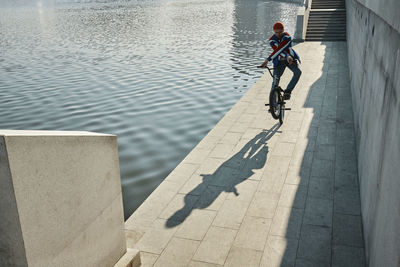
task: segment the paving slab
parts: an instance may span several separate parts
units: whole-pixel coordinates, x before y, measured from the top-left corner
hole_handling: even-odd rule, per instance
[[[347,110],[351,103],[350,80],[346,61],[337,60],[346,48],[346,42],[306,42],[295,45],[295,49],[302,57],[302,75],[287,106],[293,110],[287,111],[283,126],[272,118],[264,104],[267,100],[272,80],[267,71],[248,91],[168,176],[126,222],[125,227],[128,246],[141,251],[143,266],[190,266],[194,267],[243,266],[365,266],[364,240],[362,235],[353,115]],[[285,86],[291,78],[291,71],[286,71],[281,80],[281,86]]]

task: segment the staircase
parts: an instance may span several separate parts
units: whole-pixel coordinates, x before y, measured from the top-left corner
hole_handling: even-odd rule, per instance
[[[346,41],[346,19],[345,0],[312,0],[311,9],[309,14],[306,34],[305,39],[307,41]]]

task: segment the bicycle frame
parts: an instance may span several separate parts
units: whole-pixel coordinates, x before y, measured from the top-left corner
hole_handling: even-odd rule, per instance
[[[273,75],[273,69],[275,68],[269,68],[267,65],[266,67],[268,70],[270,74],[273,79],[273,84],[272,88],[275,88],[280,85],[279,84],[280,79],[277,75]]]
[[[285,110],[292,110],[289,108],[285,108],[285,102],[283,99],[283,89],[279,87],[279,83],[280,79],[277,74],[275,76],[273,73],[274,68],[271,68],[267,66],[264,66],[268,69],[269,73],[273,79],[273,81],[270,94],[270,103],[265,104],[266,106],[270,106],[269,112],[271,113],[274,119],[279,119],[280,124],[282,125],[283,123],[284,114]],[[278,94],[278,99],[280,100],[276,101],[272,100],[274,96],[273,95],[275,90]],[[277,114],[275,113],[277,108],[278,110],[279,108],[279,113]],[[258,66],[259,68],[262,66]]]

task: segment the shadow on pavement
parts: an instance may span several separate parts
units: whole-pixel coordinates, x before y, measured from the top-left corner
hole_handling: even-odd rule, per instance
[[[184,197],[185,204],[183,208],[175,212],[166,222],[166,226],[170,228],[181,224],[191,213],[195,209],[204,209],[210,206],[222,192],[231,192],[238,196],[239,194],[237,191],[236,186],[249,178],[254,172],[253,170],[264,168],[267,158],[268,150],[267,141],[276,133],[279,128],[279,124],[275,124],[271,129],[262,131],[247,143],[244,146],[241,150],[222,164],[218,168],[213,174],[201,174],[203,181]],[[198,199],[196,203],[193,206],[188,199],[198,191],[203,190],[204,187],[209,187],[210,190],[202,194],[202,197]]]

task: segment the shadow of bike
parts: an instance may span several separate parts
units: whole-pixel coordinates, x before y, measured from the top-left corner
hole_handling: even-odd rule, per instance
[[[167,220],[166,225],[168,228],[174,227],[182,223],[191,213],[195,209],[204,209],[210,206],[218,197],[223,192],[233,193],[237,196],[239,196],[236,186],[246,180],[254,174],[254,170],[263,168],[267,159],[268,150],[267,141],[276,133],[280,126],[277,124],[268,130],[263,130],[248,142],[234,155],[218,167],[218,168],[213,174],[200,174],[202,177],[202,182],[186,195],[184,199],[185,204],[183,208],[177,211]],[[202,192],[200,197],[194,204],[191,200],[193,195],[198,195],[198,192]]]

